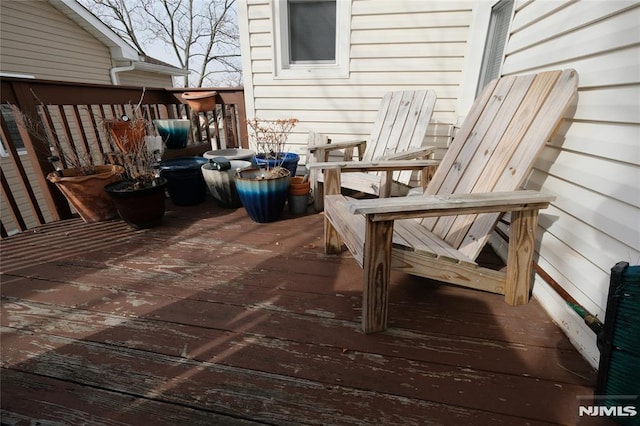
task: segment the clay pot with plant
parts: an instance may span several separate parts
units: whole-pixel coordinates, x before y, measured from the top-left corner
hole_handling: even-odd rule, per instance
[[[256,118],[249,121],[250,136],[254,141],[257,148],[257,153],[253,160],[254,167],[236,172],[235,178],[236,188],[241,202],[251,219],[259,223],[273,222],[279,219],[287,199],[289,184],[289,178],[292,174],[290,167],[284,167],[284,162],[287,158],[284,149],[288,136],[299,120],[294,118],[269,121]],[[256,162],[257,157],[266,160]]]
[[[97,164],[95,160],[99,156],[75,146],[71,141],[66,139],[65,132],[56,132],[55,126],[45,126],[42,121],[36,121],[25,114],[16,105],[10,105],[18,127],[24,129],[32,137],[46,143],[49,150],[48,158],[55,170],[47,175],[47,180],[53,183],[65,197],[71,206],[85,222],[97,222],[111,219],[117,216],[117,211],[114,204],[104,191],[104,187],[110,183],[120,180],[121,176],[124,172],[124,168],[118,165],[111,165]],[[47,108],[44,104],[40,108]]]

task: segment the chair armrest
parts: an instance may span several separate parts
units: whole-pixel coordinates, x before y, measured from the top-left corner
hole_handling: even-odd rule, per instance
[[[420,170],[426,167],[438,165],[440,161],[434,160],[396,160],[392,161],[369,161],[347,162],[320,162],[307,164],[306,167],[310,169],[339,169],[343,172],[383,171],[406,170]]]
[[[366,140],[356,140],[358,141],[353,141],[331,142],[331,143],[315,145],[306,147],[309,153],[322,150],[327,151],[331,151],[341,149],[349,148],[358,146],[366,143]]]
[[[387,155],[381,157],[380,160],[404,160],[415,159],[429,155],[435,152],[436,147],[430,146],[425,146],[399,152]]]
[[[550,202],[555,201],[555,196],[550,195],[531,190],[524,190],[520,191],[462,194],[455,194],[444,196],[438,196],[401,197],[381,199],[351,200],[347,202],[346,206],[350,213],[368,215],[373,221],[431,217],[479,213],[520,211],[525,210],[534,210],[546,208]]]

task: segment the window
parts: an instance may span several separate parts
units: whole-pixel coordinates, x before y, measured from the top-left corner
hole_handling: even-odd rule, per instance
[[[24,143],[20,135],[13,113],[9,104],[2,104],[0,107],[0,113],[3,117],[9,133],[8,137],[9,136],[15,145],[15,148],[20,152],[24,152]],[[5,157],[9,155],[8,145],[6,145],[7,141],[0,139],[0,157]]]
[[[336,1],[299,1],[289,0],[288,5],[289,39],[290,47],[289,51],[290,63],[335,63],[336,19]]]
[[[331,0],[279,0],[274,2],[275,44],[275,78],[348,78],[350,20],[351,1]]]
[[[507,39],[514,1],[512,0],[501,0],[492,7],[489,25],[480,74],[476,95],[480,93],[484,86],[499,75]]]

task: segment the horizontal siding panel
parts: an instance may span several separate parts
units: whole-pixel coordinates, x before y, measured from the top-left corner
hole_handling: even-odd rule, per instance
[[[582,89],[595,88],[605,86],[637,84],[640,77],[640,62],[638,59],[638,46],[608,51],[596,56],[592,56],[572,61],[568,66],[577,70],[579,74],[580,86]]]
[[[509,41],[509,53],[540,43],[545,40],[556,37],[560,34],[568,33],[610,17],[630,7],[634,3],[629,1],[580,1],[573,4],[566,2],[535,2],[518,14],[512,25],[513,33]],[[531,24],[530,18],[544,16],[549,12],[553,13],[536,26],[536,32],[522,30]],[[538,11],[530,10],[544,7],[545,13],[541,15]],[[524,13],[529,11],[534,13]]]
[[[332,104],[332,111],[348,111],[352,110],[373,111],[377,111],[380,105],[380,98],[342,98],[338,99],[308,98],[304,99],[304,102],[299,102],[292,105],[292,99],[288,98],[256,98],[256,108],[263,110],[283,110],[295,106],[297,111],[326,111],[328,101]],[[437,99],[435,107],[435,111],[455,111],[457,101],[452,99]]]
[[[108,72],[108,68],[104,68],[89,66],[76,66],[63,62],[47,62],[32,58],[28,59],[9,55],[3,58],[3,71],[10,72],[18,72],[32,74],[37,78],[67,81],[77,81],[95,83],[111,83]],[[14,70],[8,69],[13,65]]]
[[[569,6],[577,0],[571,0],[567,1],[561,0],[531,1],[527,0],[516,4],[515,8],[517,12],[514,17],[511,26],[513,32],[521,28],[525,28],[541,21],[547,18],[553,17],[553,14]]]
[[[11,56],[15,58],[20,58],[23,63],[30,64],[36,68],[40,64],[44,62],[56,67],[58,66],[67,68],[74,67],[100,68],[107,71],[111,66],[111,62],[109,58],[109,53],[106,49],[102,51],[103,55],[99,55],[95,50],[91,55],[77,54],[77,52],[64,49],[43,48],[35,44],[17,44],[12,46],[9,42],[7,46],[3,45],[3,51],[6,47],[11,53],[2,57]]]
[[[447,11],[459,11],[461,10],[472,11],[473,2],[469,1],[409,1],[387,0],[354,0],[352,4],[352,13],[354,16],[359,15],[388,15],[407,13],[413,14],[422,12]]]
[[[268,33],[270,34],[273,29],[273,23],[271,19],[258,19],[250,21],[249,26],[249,32],[253,34],[262,33]]]
[[[273,36],[269,33],[257,33],[255,34],[250,34],[250,45],[253,47],[267,47],[272,46],[273,40]]]
[[[251,48],[251,56],[253,60],[265,60],[272,61],[274,54],[272,46],[259,46]]]
[[[640,85],[629,86],[606,88],[598,90],[592,90],[580,91],[578,106],[575,115],[575,120],[584,120],[603,121],[615,123],[631,123],[640,124],[640,104],[638,101],[640,98]]]
[[[351,49],[351,58],[410,58],[433,57],[443,58],[450,57],[463,57],[467,51],[467,46],[465,42],[455,42],[451,43],[405,43],[398,45],[389,44],[375,45],[354,45]]]
[[[110,68],[111,62],[108,49],[103,46],[101,48],[97,46],[85,47],[75,50],[74,46],[68,45],[59,49],[53,45],[36,42],[32,37],[26,42],[21,42],[4,39],[2,41],[3,58],[6,56],[4,52],[11,52],[10,56],[19,57],[27,59],[42,58],[50,58],[51,62],[58,61],[71,61],[75,64],[90,64],[95,61],[100,63],[95,65]]]
[[[441,28],[397,29],[367,30],[353,31],[351,35],[351,44],[379,44],[402,43],[433,42],[467,42],[467,27],[458,27],[456,28]]]
[[[457,71],[462,69],[465,58],[459,58],[405,58],[401,60],[369,59],[352,59],[351,64],[351,71],[356,72],[360,71],[379,72],[410,71]]]
[[[350,79],[324,79],[315,83],[330,86],[346,86],[350,87],[359,86],[373,86],[394,87],[399,84],[403,85],[410,81],[414,88],[436,88],[448,86],[455,86],[456,94],[457,95],[463,72],[459,71],[436,72],[432,71],[397,71],[391,76],[387,73],[361,72],[350,72]],[[297,86],[308,83],[304,80],[274,80],[273,76],[271,72],[254,73],[253,80],[255,86],[280,86],[286,89],[290,86]],[[438,90],[438,97],[444,96]],[[343,87],[342,90],[347,90],[347,87]]]
[[[272,15],[270,6],[269,2],[249,2],[248,6],[248,17],[250,21],[253,20],[270,19]]]
[[[579,185],[599,193],[604,196],[609,196],[627,204],[640,208],[640,191],[638,191],[638,183],[640,183],[640,168],[629,164],[610,162],[606,163],[601,159],[573,152],[562,151],[557,149],[547,148],[541,154],[535,164],[535,168],[539,171]]]
[[[472,15],[470,10],[462,10],[458,11],[448,11],[444,12],[438,11],[431,11],[411,13],[411,19],[407,19],[406,13],[385,16],[383,20],[379,15],[354,15],[352,19],[352,30],[385,29],[401,29],[424,28],[439,28],[468,26]]]
[[[397,86],[384,85],[374,86],[361,86],[348,88],[328,86],[287,86],[286,91],[277,86],[260,86],[255,88],[255,95],[256,99],[265,98],[279,98],[292,100],[291,108],[295,110],[297,105],[303,103],[308,99],[326,99],[325,108],[331,108],[335,99],[350,98],[362,98],[381,99],[385,93],[391,90],[415,90],[419,88],[418,86],[401,85],[403,81],[399,81]],[[439,97],[444,97],[444,90],[441,90]],[[298,101],[300,98],[303,102]]]
[[[625,245],[632,247],[637,247],[640,241],[640,218],[637,208],[625,203],[574,184],[541,173],[534,170],[530,179],[533,188],[541,188],[542,191],[556,196],[555,206],[571,216],[600,230]]]
[[[561,210],[552,205],[540,214],[539,223],[549,234],[568,245],[584,259],[594,264],[602,271],[607,271],[616,263],[623,259],[631,259],[640,257],[640,252],[612,238],[605,233],[588,224],[567,215]],[[560,253],[568,249],[562,248]]]
[[[508,74],[518,70],[534,69],[546,64],[560,63],[631,46],[638,45],[638,23],[640,19],[640,9],[636,8],[628,12],[561,36],[545,42],[528,47],[513,54],[507,53],[503,68],[503,73]],[[534,33],[538,31],[536,26],[526,30],[532,38]],[[509,47],[506,52],[512,52]]]
[[[579,122],[573,122],[563,138],[561,135],[550,141],[550,145],[556,147],[602,158],[640,166],[640,150],[637,145],[640,140],[640,129],[635,125],[607,123]]]

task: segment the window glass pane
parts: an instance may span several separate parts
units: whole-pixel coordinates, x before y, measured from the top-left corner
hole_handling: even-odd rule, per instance
[[[288,1],[290,57],[292,63],[304,61],[335,61],[336,41],[336,1]]]
[[[14,143],[16,149],[24,149],[24,143],[19,133],[17,125],[14,118],[12,110],[8,104],[2,104],[0,107],[0,112],[5,120],[6,125],[8,129],[10,138]],[[6,141],[0,140],[3,149],[8,152]]]
[[[493,7],[492,10],[482,66],[480,79],[477,92],[479,93],[484,86],[496,77],[499,77],[499,73],[507,38],[513,4],[513,0],[502,0]]]

